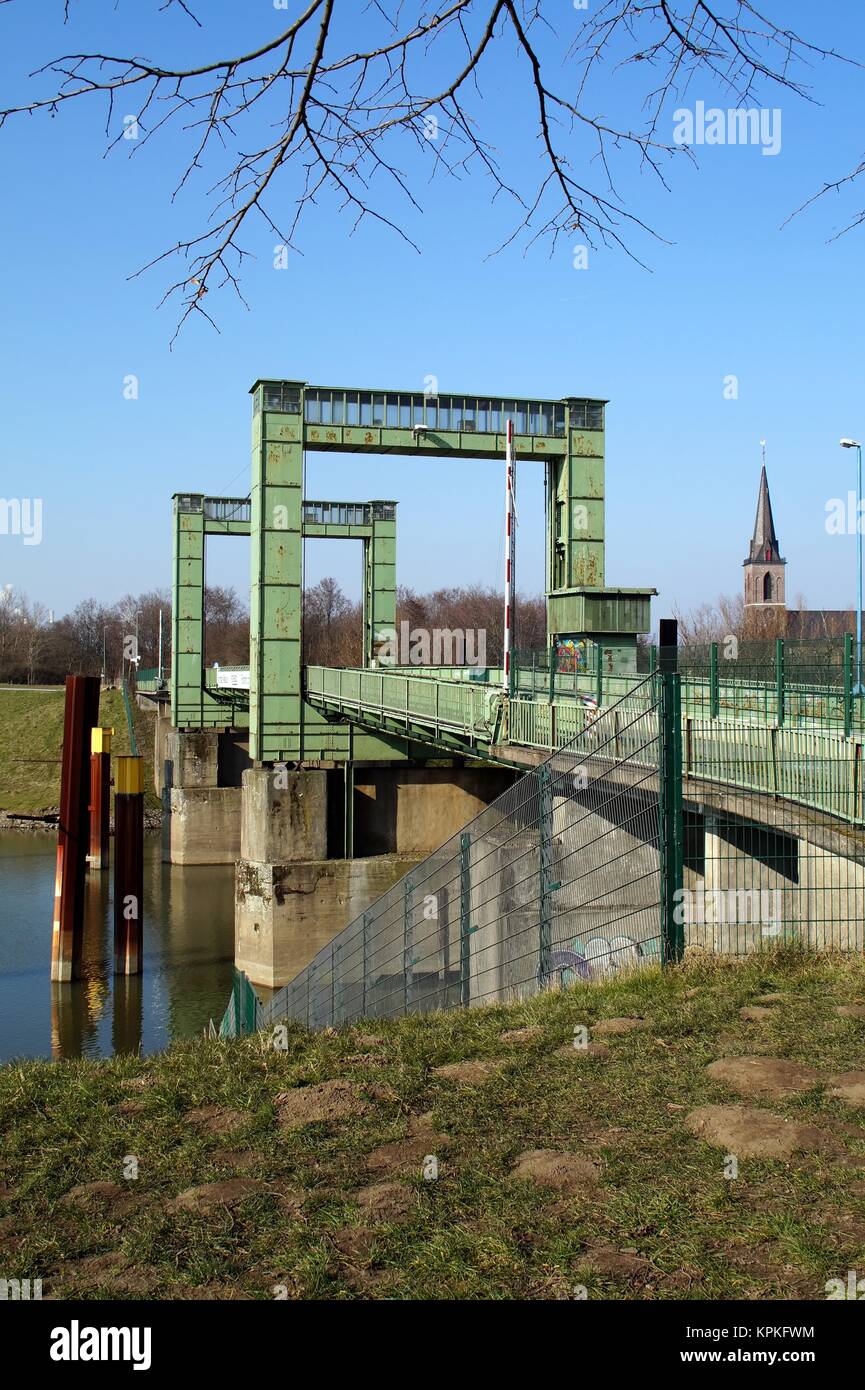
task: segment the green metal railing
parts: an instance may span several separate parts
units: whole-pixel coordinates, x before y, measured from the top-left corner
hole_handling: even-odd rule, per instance
[[[782,724],[820,723],[839,727],[846,733],[865,730],[865,702],[854,694],[854,641],[851,635],[822,641],[724,642],[679,648],[683,713]],[[609,672],[603,646],[587,644],[584,667],[564,670],[549,652],[516,652],[514,667],[514,693],[544,696],[551,700],[591,696],[600,704],[610,704],[622,698],[644,678],[641,672],[621,673]],[[653,670],[659,662],[656,647],[638,648],[638,662]]]
[[[158,692],[166,688],[166,681],[160,675],[159,668],[139,668],[136,673],[135,685],[138,692],[149,694]]]
[[[376,670],[307,666],[306,673],[305,697],[323,709],[360,717],[368,725],[452,745],[456,739],[466,751],[486,749],[500,738],[502,692],[492,687],[452,681],[444,681],[382,669]]]
[[[525,692],[508,701],[495,685],[390,672],[308,667],[307,698],[325,711],[475,756],[524,765],[520,750],[552,751],[583,735],[600,716],[614,709],[612,728],[624,756],[629,721],[654,699],[647,678],[615,677],[606,684],[623,693],[604,711],[591,691],[550,699]],[[680,679],[680,708],[685,777],[791,800],[855,825],[865,823],[861,767],[864,732],[846,732],[843,720],[813,718],[814,701],[825,697],[813,687],[807,691],[812,717],[795,720],[789,715],[790,706],[803,697],[801,688],[783,687],[786,718],[781,724],[751,708],[729,711],[724,697],[717,702],[718,714],[711,717],[712,700],[703,691],[702,678],[684,674]]]

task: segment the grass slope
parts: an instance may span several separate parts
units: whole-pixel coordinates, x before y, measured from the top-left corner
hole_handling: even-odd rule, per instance
[[[734,1299],[825,1298],[825,1282],[865,1266],[865,1111],[831,1096],[823,1083],[783,1100],[745,1100],[706,1074],[706,1065],[722,1055],[759,1054],[798,1060],[819,1071],[821,1083],[864,1065],[865,1021],[835,1011],[865,1001],[863,960],[789,955],[754,957],[742,963],[691,960],[681,968],[577,987],[525,1003],[384,1022],[314,1036],[292,1027],[284,1053],[262,1036],[231,1042],[193,1041],[152,1058],[12,1065],[0,1072],[0,1275],[43,1278],[46,1297],[437,1299]],[[744,1103],[818,1128],[822,1148],[787,1160],[742,1159],[736,1180],[724,1178],[725,1153],[689,1132],[684,1119],[696,1105]],[[541,1148],[569,1153],[594,1163],[599,1182],[570,1193],[512,1175],[518,1155]],[[649,1026],[605,1039],[609,1055],[557,1055],[579,1026],[620,1015],[643,1015]],[[472,1083],[435,1073],[443,1063],[505,1058],[507,1063]],[[763,1022],[744,1022],[738,1011],[767,991],[783,993]],[[421,1174],[426,1152],[439,1159],[436,1181]],[[138,1178],[123,1176],[130,1155],[138,1162]],[[326,1095],[331,1117],[311,1120]],[[509,1041],[501,1033],[528,1027],[536,1031]]]
[[[64,691],[62,687],[50,688],[0,687],[0,812],[9,815],[39,815],[58,810],[59,804],[64,711]],[[100,723],[115,730],[112,747],[116,754],[130,753],[126,718],[121,691],[102,692],[100,703]],[[153,716],[132,705],[139,751],[145,758],[145,803],[154,809],[160,804],[153,791]]]

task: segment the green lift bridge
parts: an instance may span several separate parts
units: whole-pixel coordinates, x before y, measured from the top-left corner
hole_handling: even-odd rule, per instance
[[[409,741],[391,734],[352,731],[304,699],[302,656],[302,539],[312,536],[359,539],[364,542],[364,667],[376,668],[380,649],[395,630],[396,502],[318,502],[303,498],[304,451],[405,455],[426,458],[504,459],[506,420],[514,421],[516,459],[539,463],[545,469],[548,638],[551,644],[588,641],[602,644],[612,673],[635,671],[637,634],[649,631],[651,589],[605,588],[604,545],[604,401],[575,397],[556,401],[315,386],[292,380],[258,380],[253,387],[251,497],[219,498],[187,493],[174,495],[174,591],[171,695],[172,723],[179,728],[243,727],[248,716],[251,758],[256,762],[413,756]],[[251,619],[248,693],[208,684],[204,666],[205,547],[207,535],[249,535],[251,540]]]

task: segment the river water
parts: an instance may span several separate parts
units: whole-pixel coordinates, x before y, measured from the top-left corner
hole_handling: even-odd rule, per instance
[[[181,867],[162,864],[159,834],[147,834],[145,856],[144,971],[140,977],[117,981],[113,974],[112,872],[88,874],[83,979],[64,985],[50,983],[50,956],[57,841],[47,833],[0,832],[0,1062],[19,1057],[55,1057],[102,1056],[117,1052],[154,1052],[173,1040],[200,1033],[211,1018],[219,1023],[231,990],[234,937],[234,866]]]
[[[156,1052],[177,1039],[201,1033],[212,1018],[218,1026],[231,993],[234,950],[234,866],[180,866],[161,863],[161,834],[145,835],[144,966],[142,976],[118,980],[113,973],[113,872],[87,874],[82,979],[62,985],[49,981],[57,838],[49,833],[0,831],[0,1064],[22,1056],[62,1058],[104,1056],[117,1052]],[[385,855],[363,860],[327,862],[326,870],[316,874],[314,891],[297,894],[290,937],[283,941],[279,958],[288,978],[293,978],[341,929],[411,867],[417,858]]]

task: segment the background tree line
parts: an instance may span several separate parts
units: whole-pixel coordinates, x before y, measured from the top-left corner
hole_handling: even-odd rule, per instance
[[[159,651],[159,618],[162,613],[164,674],[171,672],[171,596],[168,590],[153,589],[106,604],[94,598],[84,599],[69,613],[56,619],[45,606],[31,601],[27,595],[8,586],[0,591],[0,682],[33,684],[62,682],[66,674],[102,674],[112,683],[135,670],[129,659],[131,638],[137,639],[138,669],[157,668]],[[500,664],[502,651],[502,597],[498,590],[476,585],[441,589],[425,595],[403,586],[397,590],[397,624],[407,620],[411,628],[485,631],[488,664]],[[363,662],[362,603],[350,599],[335,580],[327,576],[304,593],[304,658],[307,663],[353,666]],[[205,665],[246,665],[249,651],[249,616],[247,606],[234,589],[214,585],[205,590]],[[545,602],[542,596],[522,597],[517,602],[517,645],[527,649],[542,649],[546,642]]]

